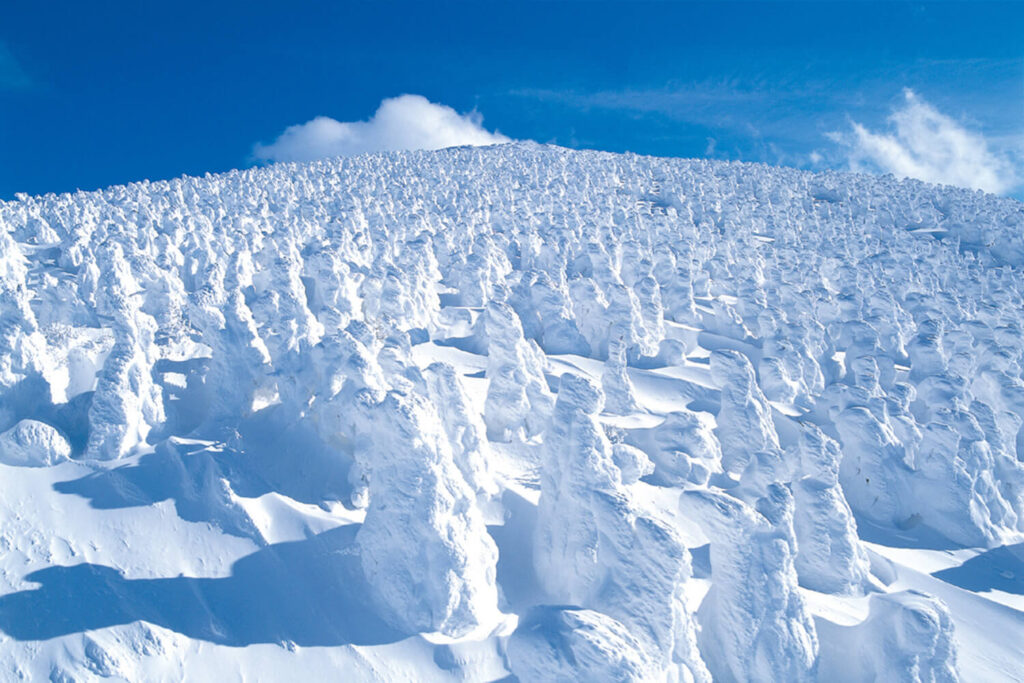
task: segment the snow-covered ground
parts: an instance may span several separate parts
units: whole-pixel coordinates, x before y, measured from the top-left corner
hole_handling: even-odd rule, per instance
[[[815,174],[748,164],[660,159],[515,144],[355,157],[0,203],[0,680],[257,680],[1018,681],[1024,669],[1024,205],[977,192],[849,174]]]

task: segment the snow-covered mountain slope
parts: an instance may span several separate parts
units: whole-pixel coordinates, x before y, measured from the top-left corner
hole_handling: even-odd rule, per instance
[[[294,164],[0,204],[0,674],[3,680],[270,680],[1003,681],[1024,680],[1024,205],[975,192],[847,174],[812,174],[758,165],[646,158],[516,144]]]

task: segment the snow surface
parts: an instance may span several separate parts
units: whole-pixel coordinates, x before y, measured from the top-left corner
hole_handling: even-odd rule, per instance
[[[849,174],[815,174],[748,164],[646,158],[519,144],[363,156],[0,203],[0,676],[3,680],[698,681],[1020,681],[1024,672],[1024,205],[978,192]]]

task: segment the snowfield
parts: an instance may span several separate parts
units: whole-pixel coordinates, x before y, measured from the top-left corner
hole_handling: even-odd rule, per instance
[[[647,158],[520,143],[320,161],[0,202],[0,680],[173,681],[1022,681],[1024,667],[1024,204],[978,192],[841,173],[816,174],[749,164]]]

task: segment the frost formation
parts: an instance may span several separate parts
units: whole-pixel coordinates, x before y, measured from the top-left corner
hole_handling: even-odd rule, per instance
[[[904,589],[882,553],[887,542],[993,552],[1024,540],[1024,212],[1016,201],[910,181],[719,162],[658,159],[515,144],[315,161],[0,203],[0,465],[7,480],[0,601],[0,665],[28,676],[139,675],[127,663],[145,650],[162,662],[231,661],[243,647],[199,653],[193,639],[233,646],[278,643],[289,662],[312,662],[309,645],[321,645],[357,679],[401,680],[406,656],[422,679],[551,680],[950,680],[985,658],[957,658],[957,632],[978,627],[962,605]],[[306,569],[348,601],[325,624],[360,616],[366,627],[323,641],[278,619],[267,632],[240,626],[246,608],[210,593],[250,561],[266,572]],[[102,535],[134,534],[133,515],[190,543],[189,588],[161,603],[161,583],[183,573],[146,546],[130,557]],[[75,619],[41,624],[35,615],[60,588],[47,582],[65,574],[118,596]],[[856,625],[836,625],[822,605],[869,600],[871,612]],[[75,514],[93,522],[95,544],[74,536]],[[93,502],[72,508],[35,504],[51,496]],[[288,609],[310,584],[265,607]],[[55,528],[62,538],[49,547],[38,539]]]

